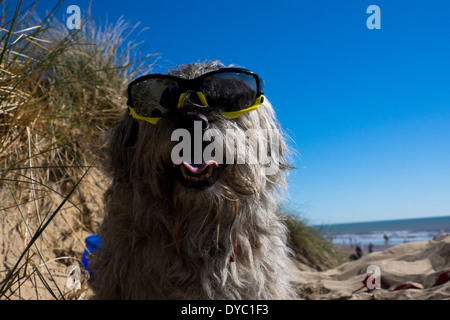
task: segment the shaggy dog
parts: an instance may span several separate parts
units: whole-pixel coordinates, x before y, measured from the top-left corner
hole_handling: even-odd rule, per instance
[[[287,230],[278,211],[278,204],[284,197],[287,171],[291,168],[287,160],[289,151],[282,132],[276,120],[273,108],[267,100],[260,101],[259,107],[231,119],[226,117],[214,106],[206,107],[194,92],[187,92],[178,108],[162,115],[156,124],[134,117],[127,111],[112,131],[109,141],[107,167],[112,178],[112,184],[105,194],[106,215],[99,231],[103,245],[94,259],[95,277],[93,284],[96,299],[287,299],[295,297],[289,272],[290,251],[287,245]],[[181,139],[173,132],[182,129],[195,135],[196,122],[200,124],[200,133],[213,132],[213,139],[201,137],[200,147],[204,150],[211,141],[223,142],[223,149],[218,145],[211,157],[228,154],[226,161],[203,159],[200,165],[191,164],[187,161],[174,163],[173,155]],[[192,79],[209,72],[225,68],[219,61],[182,65],[168,73],[185,79]],[[248,142],[242,149],[237,143],[231,144],[224,133],[232,132],[239,141],[245,141],[248,129],[263,143],[256,147]],[[257,160],[262,157],[261,146],[266,146],[265,153],[275,167]],[[238,161],[244,150],[246,152],[245,161]],[[154,88],[148,88],[149,98]],[[211,91],[224,89],[209,87]],[[227,90],[234,90],[231,83]]]

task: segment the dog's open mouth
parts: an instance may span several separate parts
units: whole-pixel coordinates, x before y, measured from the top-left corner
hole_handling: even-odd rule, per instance
[[[215,182],[216,176],[216,168],[218,168],[218,164],[212,160],[198,164],[191,164],[184,161],[180,164],[174,166],[174,168],[179,168],[180,172],[180,179],[184,186],[192,188],[201,188],[211,186]]]

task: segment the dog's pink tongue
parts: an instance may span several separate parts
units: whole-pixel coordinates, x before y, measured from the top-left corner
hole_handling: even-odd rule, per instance
[[[218,165],[215,161],[211,160],[201,164],[190,164],[186,162],[183,161],[182,163],[191,173],[198,174],[202,173],[209,165],[213,165],[216,167],[218,167]]]

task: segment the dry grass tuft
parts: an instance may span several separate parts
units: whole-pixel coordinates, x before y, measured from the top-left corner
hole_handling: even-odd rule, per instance
[[[286,224],[289,230],[289,244],[294,252],[296,261],[300,263],[298,267],[303,270],[305,265],[307,269],[323,271],[336,267],[345,261],[345,257],[341,254],[331,242],[324,237],[318,229],[311,227],[304,221],[292,213],[283,213],[286,217]]]
[[[73,265],[82,266],[79,260],[84,249],[84,238],[95,231],[102,216],[102,195],[107,183],[101,169],[95,166],[101,162],[104,133],[118,118],[126,104],[124,89],[128,81],[138,74],[132,70],[148,71],[151,67],[151,55],[139,61],[139,43],[127,40],[136,31],[137,25],[131,26],[122,19],[113,24],[101,27],[86,18],[81,29],[68,30],[65,25],[54,18],[54,13],[61,8],[61,1],[43,20],[34,13],[39,1],[28,7],[23,6],[21,1],[5,1],[0,24],[0,223],[2,229],[0,235],[0,299],[77,299],[86,294],[86,282],[83,276],[80,290],[71,290],[66,267]]]

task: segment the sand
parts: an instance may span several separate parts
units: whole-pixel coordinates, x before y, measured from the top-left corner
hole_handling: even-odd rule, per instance
[[[379,300],[388,299],[417,299],[421,300],[436,299],[450,299],[450,281],[445,281],[450,279],[450,234],[442,234],[428,241],[409,243],[391,247],[385,250],[366,253],[359,259],[345,263],[336,268],[322,272],[312,271],[302,271],[296,267],[292,268],[298,283],[297,287],[302,299],[312,299],[316,300],[329,299],[343,299],[362,300],[375,299]],[[367,275],[367,268],[372,265],[379,268],[379,281],[381,288],[369,290],[363,283]],[[341,247],[346,251],[350,248]]]

